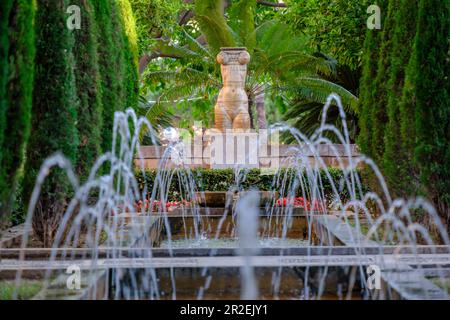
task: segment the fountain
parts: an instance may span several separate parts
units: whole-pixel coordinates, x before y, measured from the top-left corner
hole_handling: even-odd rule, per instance
[[[393,199],[377,166],[371,159],[356,153],[349,140],[343,108],[338,96],[332,93],[325,104],[320,126],[310,138],[293,128],[280,124],[271,127],[269,134],[285,131],[294,136],[298,144],[289,147],[270,176],[270,190],[261,193],[249,179],[255,167],[238,164],[232,166],[233,182],[225,191],[206,198],[207,190],[201,190],[201,179],[183,155],[182,141],[175,141],[157,155],[158,166],[151,181],[138,181],[136,172],[145,176],[144,148],[138,140],[142,129],[153,130],[145,118],[137,118],[133,110],[115,113],[112,150],[97,160],[86,183],[80,185],[69,161],[61,154],[52,155],[43,164],[35,186],[22,232],[20,246],[5,248],[0,247],[0,282],[12,277],[18,289],[32,277],[40,279],[40,289],[34,299],[231,299],[448,299],[450,244],[448,235],[433,207],[424,199]],[[55,167],[62,168],[76,191],[63,216],[51,248],[29,248],[33,217],[42,184]],[[249,56],[244,49],[223,49],[217,60],[223,65],[224,85],[216,107],[217,130],[235,129],[245,135],[249,127],[246,97],[241,91]],[[381,195],[364,188],[360,173],[362,167],[372,171],[378,179]],[[339,108],[344,130],[340,132],[326,122],[328,109]],[[433,233],[413,219],[416,211],[421,212],[437,231]],[[170,209],[170,193],[175,188],[179,199],[177,207]],[[370,281],[373,270],[380,270],[380,288]],[[327,131],[334,133],[341,144],[335,145],[323,135]],[[336,176],[328,160],[332,156],[334,166],[342,170],[342,176]],[[171,158],[175,153],[181,160],[174,164]],[[101,173],[106,164],[110,171]]]

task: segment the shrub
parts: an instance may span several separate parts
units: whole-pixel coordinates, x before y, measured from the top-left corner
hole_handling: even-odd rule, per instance
[[[232,169],[195,169],[191,171],[187,171],[182,169],[176,169],[172,170],[162,170],[160,175],[165,176],[171,174],[173,178],[168,188],[168,200],[180,200],[179,194],[186,192],[186,182],[185,178],[189,172],[192,172],[192,177],[195,182],[195,191],[229,191],[236,183],[235,171]],[[261,175],[260,169],[251,169],[246,174],[239,177],[241,180],[239,184],[242,190],[248,190],[255,188],[261,191],[280,191],[274,181],[274,175]],[[141,193],[147,186],[147,198],[151,198],[156,179],[157,170],[150,170],[145,172],[136,172],[136,177]],[[342,187],[342,179],[344,175],[343,171],[339,169],[329,168],[328,170],[333,182],[340,193],[340,197],[344,201],[350,197],[347,189]],[[320,179],[324,192],[324,196],[329,199],[333,196],[332,182],[327,178],[325,170],[320,170]],[[295,175],[296,171],[292,169],[280,169],[279,176],[283,177],[288,175],[288,184],[292,182]],[[297,187],[295,196],[303,196],[301,188]],[[363,191],[367,191],[367,187],[363,186]],[[189,190],[193,190],[191,185]]]

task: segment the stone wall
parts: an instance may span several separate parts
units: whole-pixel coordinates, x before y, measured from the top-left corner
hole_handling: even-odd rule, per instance
[[[246,167],[257,168],[271,168],[273,169],[292,166],[294,161],[306,161],[306,159],[313,165],[323,160],[323,164],[330,167],[336,167],[347,166],[350,158],[355,159],[360,155],[356,145],[349,145],[350,153],[346,152],[345,145],[338,144],[328,145],[320,145],[317,149],[316,154],[306,146],[294,145],[284,145],[270,146],[267,151],[262,155],[250,156],[251,151],[247,144],[244,151],[236,152],[224,150],[218,158],[211,148],[200,145],[194,145],[190,147],[191,151],[185,150],[181,151],[158,146],[144,146],[140,148],[140,156],[138,153],[135,158],[135,163],[138,167],[142,166],[146,169],[156,169],[163,162],[165,163],[160,167],[169,168],[173,168],[182,165],[192,168],[209,168],[213,169],[234,168],[236,163]],[[177,155],[184,154],[184,158]]]

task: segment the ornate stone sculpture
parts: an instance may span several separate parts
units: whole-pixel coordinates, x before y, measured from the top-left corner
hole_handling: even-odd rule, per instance
[[[250,130],[250,117],[248,109],[248,97],[245,88],[245,84],[247,73],[247,65],[250,61],[250,56],[245,48],[222,48],[217,58],[217,62],[221,64],[221,69],[223,81],[223,87],[220,92],[217,103],[215,107],[215,128],[223,132],[227,129],[232,129],[235,131],[246,131]]]

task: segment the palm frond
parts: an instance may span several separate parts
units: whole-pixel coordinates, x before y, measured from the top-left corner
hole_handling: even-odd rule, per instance
[[[257,48],[265,52],[269,55],[276,55],[283,52],[296,51],[302,52],[307,54],[311,54],[314,52],[307,47],[308,40],[306,36],[302,36],[294,35],[287,24],[277,20],[271,20],[260,25],[255,31],[255,36],[257,40]]]
[[[183,31],[185,38],[186,36],[187,43],[190,49],[195,52],[202,55],[214,60],[215,58],[209,50],[196,39],[192,37],[189,33],[184,30]]]
[[[348,90],[343,87],[325,79],[306,77],[300,77],[287,85],[283,86],[278,89],[290,91],[299,97],[305,100],[324,104],[331,93],[336,93],[341,97],[343,105],[349,108],[355,112],[357,111],[358,98]]]
[[[205,36],[212,53],[215,56],[220,51],[220,47],[233,47],[236,43],[232,36],[231,29],[227,23],[223,14],[222,0],[197,0],[195,3],[195,19],[199,25],[202,32]]]
[[[152,95],[145,96],[139,95],[139,103],[136,109],[136,114],[140,117],[145,117],[150,123],[155,133],[164,128],[171,126],[174,116],[171,111],[167,108],[160,104],[154,103]],[[143,128],[140,132],[140,140],[145,144],[152,144],[151,139],[148,139],[149,132],[148,128]],[[158,141],[158,137],[154,137],[157,143]]]
[[[249,53],[252,55],[257,42],[256,43],[255,22],[255,15],[257,3],[256,0],[239,0],[237,1],[232,1],[231,6],[227,12],[230,16],[229,21],[230,26],[234,31],[235,37],[240,46],[246,47]]]
[[[283,120],[300,131],[310,138],[320,126],[324,105],[320,103],[308,101],[298,101],[292,105],[288,111],[283,115]],[[351,141],[355,141],[358,131],[358,119],[357,114],[348,109],[346,111],[346,122]],[[334,125],[340,132],[343,132],[343,124],[338,109],[336,108],[329,108],[327,112],[327,123]],[[333,142],[340,143],[334,133],[330,131],[327,131],[322,134]],[[282,138],[284,142],[289,143],[295,142],[293,136],[289,134],[284,134]]]
[[[192,84],[200,85],[202,83],[199,81],[210,81],[215,79],[209,75],[202,71],[196,70],[192,68],[181,68],[177,70],[167,70],[150,72],[145,74],[144,81],[148,82],[152,82],[173,83],[181,83],[188,82]]]
[[[159,104],[154,103],[151,96],[146,97],[141,95],[139,98],[139,105],[137,111],[137,115],[146,117],[147,119],[152,125],[156,129],[159,127],[165,128],[171,125],[173,116],[170,111],[166,108]]]
[[[299,51],[288,51],[269,56],[263,52],[259,51],[255,51],[255,53],[257,64],[256,63],[252,66],[254,70],[255,74],[259,75],[265,73],[270,73],[274,75],[274,78],[285,79],[292,77],[300,73],[314,75],[321,74],[329,76],[333,74],[335,69],[333,63],[329,60],[324,59],[320,57],[316,57]]]
[[[310,137],[321,123],[323,109],[325,100],[331,92],[335,92],[341,96],[346,117],[347,126],[351,141],[355,141],[359,130],[358,121],[358,115],[356,107],[357,99],[353,93],[358,91],[359,84],[357,80],[359,77],[359,70],[353,70],[346,66],[338,65],[335,76],[331,77],[330,81],[315,78],[311,79],[307,77],[299,77],[304,80],[295,85],[290,84],[290,88],[283,91],[291,98],[286,98],[289,102],[289,106],[282,119]],[[327,110],[327,123],[332,124],[337,127],[339,131],[343,132],[342,120],[337,106],[333,106]],[[324,135],[333,141],[338,142],[334,134],[327,131]],[[288,135],[284,136],[286,142],[293,142],[293,137]],[[312,94],[310,90],[315,90]],[[316,89],[322,87],[319,91]]]
[[[163,39],[156,39],[155,43],[149,48],[149,54],[154,53],[162,57],[170,57],[183,59],[203,59],[204,57],[198,53],[189,49],[188,47],[178,46]]]

